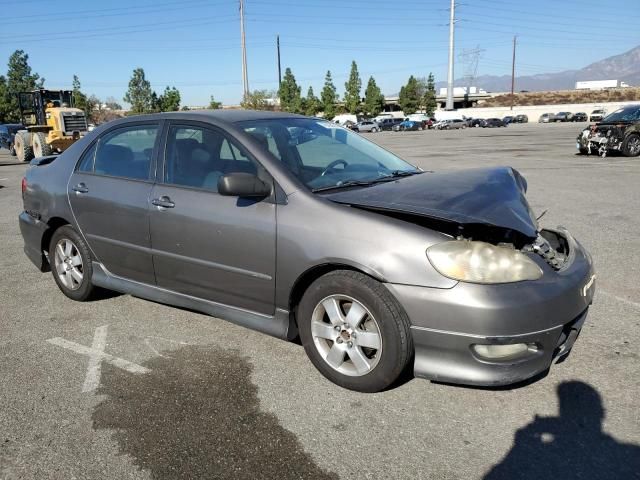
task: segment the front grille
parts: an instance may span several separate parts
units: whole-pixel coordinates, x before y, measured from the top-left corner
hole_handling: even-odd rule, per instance
[[[66,134],[75,131],[83,132],[87,131],[87,125],[85,116],[83,114],[69,115],[63,115],[64,130]]]

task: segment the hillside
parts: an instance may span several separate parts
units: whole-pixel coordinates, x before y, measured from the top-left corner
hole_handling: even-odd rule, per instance
[[[597,91],[571,90],[518,93],[514,94],[514,104],[520,106],[565,104],[594,103],[616,102],[625,101],[640,101],[640,88],[619,88],[615,89]],[[494,107],[509,106],[511,103],[510,94],[505,94],[490,98],[485,101],[480,103],[477,107]]]
[[[633,86],[640,86],[640,45],[624,53],[606,58],[578,70],[569,70],[553,73],[546,73],[516,77],[516,90],[538,91],[561,90],[574,89],[576,81],[587,80],[597,80],[614,79],[623,81]],[[497,76],[493,75],[481,75],[476,78],[475,85],[489,92],[505,92],[511,89],[511,79],[510,75]],[[461,79],[456,79],[455,86],[466,86],[468,81]],[[438,82],[437,86],[446,88],[446,82]]]

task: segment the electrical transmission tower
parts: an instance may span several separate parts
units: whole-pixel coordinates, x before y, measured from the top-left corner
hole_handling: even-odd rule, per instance
[[[464,66],[464,73],[463,77],[465,85],[467,88],[467,93],[470,93],[470,87],[474,85],[477,74],[479,62],[482,54],[485,50],[481,49],[478,44],[475,48],[469,49],[464,49],[458,56],[459,60]]]

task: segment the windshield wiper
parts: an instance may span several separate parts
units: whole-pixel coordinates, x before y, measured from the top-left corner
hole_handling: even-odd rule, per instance
[[[352,180],[350,181],[346,181],[339,184],[322,187],[315,188],[311,190],[313,193],[317,192],[330,190],[335,189],[339,189],[354,186],[369,186],[376,182],[374,181],[366,181]]]
[[[420,170],[412,171],[393,170],[389,173],[375,179],[365,181],[363,180],[351,180],[340,183],[340,184],[316,188],[311,190],[313,193],[317,192],[354,186],[370,186],[378,183],[390,181],[399,178],[423,173],[425,172]]]

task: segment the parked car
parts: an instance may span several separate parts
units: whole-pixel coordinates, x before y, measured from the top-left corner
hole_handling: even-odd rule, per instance
[[[584,112],[577,112],[572,115],[570,119],[571,122],[585,122],[589,119],[588,118],[587,114]]]
[[[18,124],[2,124],[0,127],[0,148],[5,148],[9,150],[10,155],[15,156],[16,154],[14,147],[14,138],[17,131],[25,129],[24,125]]]
[[[525,197],[527,181],[513,168],[495,167],[439,173],[423,171],[360,136],[332,122],[280,112],[218,110],[133,116],[106,123],[82,138],[61,155],[35,158],[22,181],[24,210],[18,218],[27,256],[42,271],[50,270],[61,292],[73,300],[86,301],[100,287],[209,314],[285,339],[298,338],[312,362],[325,377],[346,388],[366,392],[388,389],[411,364],[416,376],[447,382],[491,386],[515,383],[535,376],[569,353],[585,321],[595,288],[591,257],[566,229],[542,229]]]
[[[634,157],[640,155],[640,104],[626,106],[615,111],[603,119],[596,125],[591,125],[583,130],[577,137],[577,148],[581,154],[598,154],[604,157],[611,152],[619,152],[628,157]]]
[[[393,127],[393,131],[416,131],[424,129],[422,121],[417,121],[406,119],[404,121],[398,124]]]
[[[554,114],[550,113],[544,113],[539,117],[538,122],[539,123],[549,123],[554,116]]]
[[[550,121],[559,122],[565,122],[570,121],[572,115],[571,112],[559,112],[555,114],[554,114]]]
[[[590,122],[599,122],[603,120],[603,119],[606,115],[606,110],[602,109],[596,109],[591,112],[589,119]]]
[[[523,114],[520,114],[515,116],[513,122],[516,123],[528,123],[528,116]]]
[[[467,123],[468,127],[481,127],[484,122],[484,119],[480,118],[472,118],[468,120],[467,119]]]
[[[505,125],[511,123],[513,123],[515,117],[511,116],[505,116],[502,120]]]
[[[467,124],[465,120],[461,119],[449,119],[438,122],[438,129],[442,130],[463,129],[467,128]]]
[[[385,118],[380,121],[379,124],[381,130],[389,130],[389,131],[393,129],[393,127],[403,122],[404,120],[403,118],[393,117],[391,118]]]
[[[374,133],[380,131],[380,127],[378,123],[370,120],[364,120],[354,125],[351,129],[357,132],[372,132]]]
[[[507,125],[504,121],[498,118],[489,118],[484,121],[482,125],[483,128],[506,127]]]

